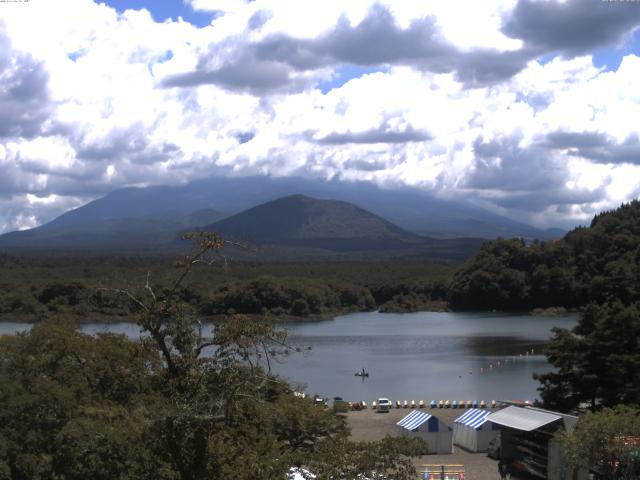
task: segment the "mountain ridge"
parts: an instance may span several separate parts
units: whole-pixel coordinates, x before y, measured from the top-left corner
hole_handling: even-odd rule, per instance
[[[383,188],[369,182],[322,181],[299,177],[280,177],[254,176],[250,177],[213,177],[194,181],[181,186],[128,187],[114,191],[81,207],[68,211],[42,227],[49,228],[89,224],[97,221],[127,218],[143,218],[160,214],[185,215],[203,208],[212,208],[229,216],[266,202],[289,195],[295,192],[316,198],[339,200],[353,203],[409,231],[440,238],[475,237],[491,239],[499,236],[550,239],[562,236],[565,232],[558,229],[542,230],[465,203],[441,199],[415,188]]]

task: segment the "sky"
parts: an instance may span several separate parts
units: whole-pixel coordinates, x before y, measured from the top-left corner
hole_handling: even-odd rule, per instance
[[[0,2],[0,232],[34,227],[120,187],[184,183],[214,175],[272,175],[373,182],[382,186],[413,186],[443,198],[465,201],[540,227],[586,224],[594,214],[640,196],[640,1],[579,0],[321,0],[111,0],[103,3],[86,0]]]

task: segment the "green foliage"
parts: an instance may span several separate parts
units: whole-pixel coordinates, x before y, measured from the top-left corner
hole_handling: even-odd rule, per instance
[[[601,306],[592,305],[587,308],[576,326],[571,331],[557,328],[553,329],[553,337],[546,350],[547,357],[557,370],[552,372],[535,376],[542,384],[539,390],[545,406],[563,411],[571,411],[584,401],[594,408],[604,406],[612,407],[618,404],[640,404],[640,350],[638,346],[640,335],[640,302],[627,306],[619,301],[614,303]]]
[[[104,335],[93,337],[79,333],[72,324],[64,319],[38,324],[28,333],[0,338],[0,438],[4,440],[4,456],[1,460],[11,469],[13,479],[50,478],[61,465],[59,455],[70,453],[58,446],[69,446],[67,437],[81,428],[81,419],[97,406],[109,408],[112,404],[134,409],[140,402],[152,406],[149,402],[157,369],[159,365],[157,354],[143,343],[135,344],[120,336]],[[109,422],[102,422],[103,427],[110,428]],[[105,448],[111,448],[104,442]]]
[[[383,311],[413,311],[432,308],[441,309],[453,266],[434,264],[419,260],[410,263],[405,260],[389,261],[318,262],[265,262],[259,263],[232,261],[225,268],[196,269],[181,285],[177,293],[183,303],[199,308],[202,314],[225,314],[230,312],[258,315],[268,314],[276,318],[297,317],[322,317],[355,311],[364,311],[379,308]],[[111,256],[12,256],[0,254],[0,318],[10,321],[37,321],[66,313],[81,321],[119,321],[133,318],[136,307],[129,299],[106,294],[108,290],[127,288],[145,283],[148,277],[159,294],[173,279],[165,267],[169,260],[161,257]]]
[[[293,465],[307,465],[320,478],[334,478],[337,471],[342,479],[390,471],[399,480],[414,478],[416,472],[404,456],[424,451],[424,443],[388,440],[370,445],[350,442],[344,418],[331,411],[317,408],[311,399],[297,398],[285,381],[269,373],[269,362],[275,344],[286,346],[285,333],[266,323],[235,315],[217,321],[210,332],[204,332],[193,315],[198,307],[187,303],[183,283],[196,264],[210,262],[206,254],[221,247],[223,242],[215,235],[202,234],[192,238],[197,247],[197,253],[178,263],[179,273],[168,287],[156,288],[147,282],[142,290],[119,289],[115,292],[137,310],[137,319],[145,335],[138,341],[128,340],[125,336],[108,334],[92,336],[81,333],[66,316],[42,322],[26,333],[0,338],[0,479],[158,479],[162,480],[249,479],[282,479]],[[69,294],[68,289],[56,289],[50,300]],[[324,293],[333,295],[352,294],[347,290]]]
[[[428,454],[427,445],[421,438],[395,437],[388,436],[381,440],[374,442],[350,442],[343,438],[338,441],[325,442],[321,447],[318,457],[312,459],[306,464],[312,472],[317,473],[317,480],[328,480],[342,478],[348,479],[363,478],[376,479],[399,478],[416,478],[416,473],[409,457]]]
[[[561,438],[566,451],[568,460],[574,468],[588,466],[598,472],[600,478],[607,480],[635,480],[640,477],[640,409],[629,407],[620,406],[613,409],[606,408],[596,413],[588,412],[580,417],[578,424],[573,432],[564,434]]]
[[[554,242],[534,242],[529,245],[518,239],[505,240],[501,239],[485,243],[478,253],[454,274],[450,287],[449,296],[452,307],[458,309],[476,309],[529,310],[533,308],[563,307],[568,308],[582,307],[591,302],[601,303],[618,299],[626,303],[640,300],[640,201],[634,201],[615,210],[597,215],[589,228],[578,228],[569,233],[561,240]]]
[[[202,308],[201,312],[208,315],[225,314],[230,311],[246,314],[265,314],[301,316],[331,314],[352,311],[360,311],[371,310],[375,307],[375,303],[370,293],[366,288],[342,282],[299,278],[281,278],[264,276],[250,281],[239,282],[223,288],[209,301]]]

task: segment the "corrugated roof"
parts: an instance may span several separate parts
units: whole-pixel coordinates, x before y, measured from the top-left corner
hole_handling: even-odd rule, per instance
[[[421,425],[431,418],[430,414],[416,410],[414,410],[408,415],[399,421],[397,425],[411,431],[417,429]]]
[[[475,429],[481,427],[487,420],[487,416],[491,414],[491,412],[487,410],[481,409],[470,409],[462,415],[454,420],[454,423],[458,423]]]
[[[512,406],[506,408],[488,415],[487,420],[497,424],[525,431],[531,431],[563,418],[559,415],[553,414],[530,409]]]

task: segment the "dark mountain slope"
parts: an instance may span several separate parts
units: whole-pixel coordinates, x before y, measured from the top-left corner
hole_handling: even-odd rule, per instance
[[[373,252],[396,255],[418,255],[436,259],[461,261],[478,249],[483,240],[477,239],[447,239],[439,240],[419,236],[402,229],[370,212],[348,202],[316,199],[302,195],[292,195],[263,204],[205,227],[208,230],[217,232],[228,239],[246,242],[256,245],[268,245],[271,249],[270,255],[285,256],[317,256],[340,253]]]
[[[302,240],[324,238],[346,239],[357,238],[415,241],[421,238],[405,231],[385,220],[355,205],[341,201],[316,199],[302,195],[292,195],[263,204],[217,222],[206,228],[228,237],[271,243],[276,243],[296,239]]]

